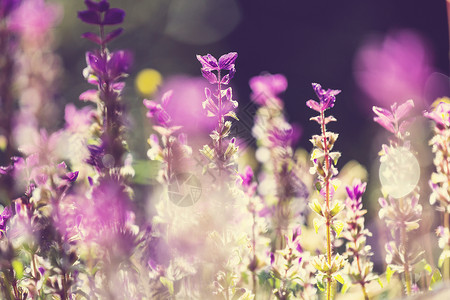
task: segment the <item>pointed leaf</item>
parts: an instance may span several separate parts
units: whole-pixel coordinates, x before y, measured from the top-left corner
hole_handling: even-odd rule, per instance
[[[343,221],[337,220],[338,221],[334,221],[333,226],[336,233],[336,237],[339,238],[342,231],[344,227],[344,223],[345,224]]]
[[[390,282],[390,280],[392,276],[395,272],[396,271],[392,270],[390,266],[387,266],[386,273],[386,279],[389,284]]]

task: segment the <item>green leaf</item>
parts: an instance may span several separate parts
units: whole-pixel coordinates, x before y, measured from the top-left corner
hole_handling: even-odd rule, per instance
[[[340,159],[341,153],[339,152],[332,152],[330,153],[329,154],[330,157],[333,161],[334,165],[336,165],[338,161],[339,157]]]
[[[322,225],[322,221],[317,218],[316,217],[313,221],[313,223],[316,234],[318,234],[318,231],[321,225]]]
[[[431,290],[435,284],[442,281],[442,276],[438,269],[436,269],[433,273],[432,277],[431,278],[430,285],[429,289]]]
[[[229,112],[224,116],[226,116],[231,117],[237,120],[238,122],[239,120],[235,112],[231,111]]]
[[[167,278],[165,277],[160,277],[160,281],[168,290],[171,295],[173,295],[174,291],[173,282]]]
[[[426,265],[425,263],[424,270],[426,270],[430,275],[432,272],[432,266],[431,265],[427,263]]]
[[[336,233],[336,237],[339,238],[342,231],[344,227],[345,222],[338,220],[337,220],[333,222],[333,227]]]
[[[336,201],[333,208],[332,208],[330,213],[331,215],[331,217],[333,217],[340,213],[345,207],[345,205],[340,201]]]
[[[317,285],[318,289],[322,292],[325,291],[325,286],[322,280],[317,280]]]
[[[389,267],[391,266],[387,266],[386,273],[386,278],[388,283],[390,283],[390,280],[392,276],[392,275],[396,272]]]
[[[341,290],[341,294],[345,294],[349,288],[350,288],[351,284],[350,282],[345,282],[343,285],[342,289]]]
[[[318,215],[323,216],[322,212],[322,208],[318,200],[319,199],[313,199],[309,204],[309,206],[312,210],[318,214]]]
[[[377,281],[381,288],[383,288],[383,284],[380,277],[379,278],[378,276]]]
[[[441,254],[439,258],[438,263],[439,268],[441,268],[443,264],[446,259],[450,258],[450,250],[446,249],[448,250],[444,250]]]
[[[23,264],[18,260],[13,260],[12,262],[12,266],[15,272],[16,276],[16,278],[20,280],[23,276],[24,268],[23,269]]]
[[[341,274],[336,274],[338,275],[334,275],[333,278],[334,278],[340,283],[343,285],[345,284],[345,281]]]

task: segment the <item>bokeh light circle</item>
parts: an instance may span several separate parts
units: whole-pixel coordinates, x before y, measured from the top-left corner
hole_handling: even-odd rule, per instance
[[[419,180],[420,174],[420,166],[415,156],[406,148],[401,147],[399,148],[390,148],[389,151],[382,159],[379,171],[379,176],[382,187],[384,191],[394,198],[400,198],[405,196],[414,190]]]
[[[145,96],[150,96],[157,91],[158,87],[161,85],[162,81],[162,76],[157,70],[153,69],[143,69],[137,75],[135,84],[137,89],[139,93]]]

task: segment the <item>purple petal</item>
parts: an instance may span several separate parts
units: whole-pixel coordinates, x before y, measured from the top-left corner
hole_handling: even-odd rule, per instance
[[[373,107],[373,112],[377,115],[381,117],[383,116],[387,118],[392,122],[394,121],[394,118],[391,112],[390,112],[386,109],[380,107],[374,106]]]
[[[113,9],[108,9],[105,14],[102,24],[105,25],[114,25],[119,24],[123,22],[125,16],[125,12],[121,9],[117,8],[111,8]]]
[[[219,58],[219,60],[218,64],[220,69],[226,70],[230,70],[233,66],[238,55],[236,52],[230,52],[230,53],[223,55]]]
[[[63,177],[62,175],[62,179],[69,181],[67,182],[72,182],[76,181],[77,178],[79,173],[80,172],[76,171],[74,172],[70,172],[66,174]]]
[[[95,102],[95,101],[98,97],[98,91],[96,90],[91,90],[93,89],[83,92],[79,97],[79,99],[83,101],[90,101]]]
[[[101,58],[100,54],[98,55],[92,52],[87,52],[86,55],[86,59],[88,64],[94,71],[98,76],[103,75],[106,71],[106,67],[105,60],[102,58]]]
[[[202,69],[201,71],[204,78],[208,80],[210,82],[208,83],[214,84],[218,82],[217,80],[217,76],[213,73],[212,72],[205,69]]]
[[[374,121],[378,123],[382,126],[389,131],[393,133],[395,133],[395,129],[392,123],[387,120],[386,118],[378,117],[374,117]]]
[[[307,106],[312,109],[318,112],[321,112],[321,108],[318,102],[317,102],[313,100],[308,100],[306,103]]]
[[[410,110],[414,107],[414,103],[413,100],[408,100],[408,101],[402,104],[398,107],[394,113],[397,120],[399,120],[407,115]]]
[[[82,38],[85,38],[99,45],[103,44],[99,36],[91,32],[87,32],[81,35]]]
[[[82,11],[78,12],[78,18],[82,20],[84,22],[90,24],[94,24],[99,25],[101,24],[100,19],[99,13],[95,12],[97,11],[89,10],[85,10],[87,11]]]
[[[105,38],[103,42],[106,43],[107,43],[114,39],[118,36],[123,32],[123,28],[119,28],[109,33]]]
[[[99,11],[99,3],[95,2],[91,0],[85,0],[85,4],[88,8],[88,9],[92,10]]]
[[[168,105],[171,99],[173,94],[173,90],[168,90],[170,91],[165,92],[162,97],[161,104],[162,102],[162,107],[166,108]]]
[[[104,12],[108,10],[110,6],[110,4],[105,0],[103,0],[98,3],[98,9],[100,12]]]
[[[204,69],[206,69],[209,71],[213,70],[217,70],[219,69],[217,59],[212,56],[213,55],[208,54],[203,56],[198,55],[196,56],[199,61],[202,65],[203,70]]]
[[[132,56],[130,52],[122,50],[120,50],[112,53],[110,58],[108,62],[108,71],[109,75],[111,78],[115,78],[124,74],[128,73],[128,71],[132,63]]]
[[[221,83],[221,84],[228,85],[229,81],[230,81],[230,77],[228,73],[227,76],[226,74],[223,78],[222,76]]]

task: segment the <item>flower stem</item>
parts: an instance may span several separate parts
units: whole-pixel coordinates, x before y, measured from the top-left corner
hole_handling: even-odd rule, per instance
[[[365,300],[369,300],[369,299],[365,286],[365,284],[362,280],[360,283],[364,297]],[[360,275],[362,275],[362,270],[360,264],[360,255],[357,253],[355,253],[357,264],[358,270]],[[354,241],[356,246],[356,238]]]
[[[405,281],[407,297],[411,295],[411,282],[410,267],[408,258],[407,243],[408,242],[407,238],[406,229],[406,225],[402,224],[400,228],[400,233],[401,245],[403,245],[404,253],[404,269]],[[403,198],[399,199],[402,203]]]
[[[322,109],[321,114],[321,128],[324,148],[325,156],[325,166],[326,170],[325,175],[325,185],[326,193],[325,197],[326,205],[326,211],[325,215],[326,219],[326,226],[327,248],[327,262],[331,267],[331,225],[330,204],[329,177],[330,168],[328,147],[327,142],[325,121],[324,112]],[[331,300],[331,288],[332,280],[330,276],[328,277],[327,292],[327,300]]]

